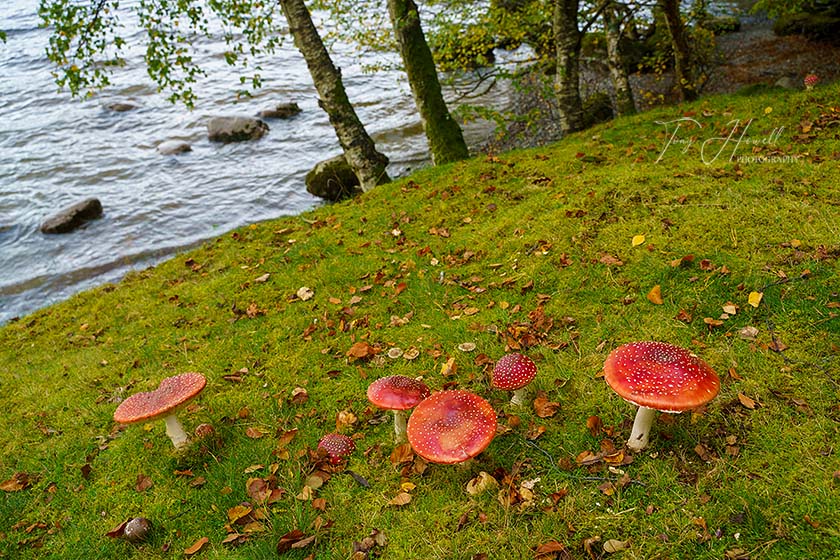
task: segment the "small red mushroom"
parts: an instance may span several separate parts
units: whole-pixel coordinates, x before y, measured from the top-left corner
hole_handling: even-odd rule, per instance
[[[689,350],[666,343],[646,341],[627,344],[617,348],[610,353],[604,364],[604,379],[618,395],[639,407],[627,445],[634,453],[643,450],[648,444],[650,428],[657,411],[672,413],[678,413],[697,408],[713,399],[718,393],[720,385],[719,378],[710,366]]]
[[[451,390],[434,393],[417,405],[408,421],[407,434],[409,442],[416,453],[430,462],[448,464],[463,462],[481,453],[490,443],[495,435],[497,423],[495,411],[487,401],[478,395],[462,390]]]
[[[522,406],[528,399],[526,386],[535,378],[537,369],[533,361],[526,356],[516,353],[512,353],[504,356],[497,361],[491,377],[491,387],[507,391],[514,391],[510,403],[515,406]]]
[[[401,375],[395,375],[381,378],[370,384],[367,390],[367,397],[372,404],[380,408],[393,411],[394,417],[394,423],[395,439],[398,444],[406,439],[406,410],[413,408],[423,400],[429,396],[430,392],[428,388],[422,381]]]
[[[123,424],[127,424],[163,418],[166,424],[166,432],[176,449],[180,449],[186,446],[188,442],[188,437],[176,415],[177,410],[187,402],[196,397],[205,387],[206,381],[205,377],[199,373],[190,372],[163,379],[155,391],[136,393],[123,401],[116,409],[113,417],[116,422]]]
[[[340,463],[355,451],[355,444],[350,437],[336,433],[328,433],[322,437],[318,444],[318,449],[323,449],[326,453],[330,463],[334,465]]]

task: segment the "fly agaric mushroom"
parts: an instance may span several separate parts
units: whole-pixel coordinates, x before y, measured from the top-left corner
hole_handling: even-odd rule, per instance
[[[166,424],[166,432],[176,449],[181,449],[187,445],[188,437],[176,415],[176,411],[187,402],[196,397],[203,389],[206,383],[205,377],[199,373],[190,372],[163,379],[155,391],[136,393],[123,401],[116,409],[113,416],[115,421],[122,424],[127,424],[163,418]]]
[[[449,390],[432,394],[417,405],[408,421],[407,434],[409,442],[416,453],[430,462],[445,464],[452,464],[466,461],[482,452],[490,443],[495,435],[497,423],[495,411],[487,401],[478,395],[462,390]]]
[[[491,377],[491,387],[507,391],[514,391],[510,403],[515,406],[522,406],[527,401],[527,391],[526,387],[536,376],[536,366],[530,358],[517,353],[512,353],[504,356],[497,361]]]
[[[647,341],[627,344],[617,348],[610,353],[604,364],[604,379],[619,396],[639,407],[627,445],[630,450],[636,452],[643,450],[648,443],[650,429],[657,412],[679,413],[697,408],[713,399],[719,391],[719,378],[710,366],[689,350],[666,343]]]
[[[334,465],[339,463],[351,454],[355,449],[355,444],[351,438],[342,434],[332,433],[328,433],[322,437],[318,444],[318,449],[323,449],[326,453],[330,463]]]
[[[392,410],[394,415],[395,443],[402,443],[406,438],[406,410],[413,408],[430,394],[428,387],[421,381],[403,375],[396,375],[381,378],[370,384],[367,390],[367,397],[372,404],[383,409]]]

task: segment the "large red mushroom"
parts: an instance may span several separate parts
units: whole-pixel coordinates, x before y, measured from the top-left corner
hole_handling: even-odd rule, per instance
[[[416,453],[430,462],[445,464],[451,464],[466,461],[482,452],[494,438],[497,424],[495,411],[487,401],[478,395],[462,390],[451,390],[434,393],[424,400],[415,408],[408,422],[407,433],[409,442]]]
[[[689,350],[663,342],[645,341],[631,343],[618,347],[610,353],[604,364],[604,379],[618,395],[639,407],[627,445],[630,450],[636,452],[643,450],[648,445],[650,428],[657,412],[677,413],[698,408],[711,400],[717,395],[720,385],[719,378],[710,366]]]
[[[113,417],[116,422],[123,424],[127,424],[163,418],[166,424],[166,432],[176,449],[183,449],[188,444],[188,437],[176,415],[177,411],[186,403],[197,396],[205,388],[206,380],[201,373],[189,372],[163,379],[155,391],[137,393],[125,399],[116,409]]]
[[[395,375],[381,378],[370,384],[367,390],[367,396],[370,402],[380,408],[393,411],[395,438],[396,443],[400,443],[406,440],[406,411],[414,407],[430,395],[429,389],[422,381],[401,375]]]
[[[497,361],[491,377],[491,386],[505,391],[512,391],[511,405],[522,406],[528,400],[527,387],[535,377],[537,369],[533,361],[524,355],[516,353],[512,353],[504,356]]]

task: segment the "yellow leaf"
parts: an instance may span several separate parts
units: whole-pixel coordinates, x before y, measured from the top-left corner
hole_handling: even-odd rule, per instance
[[[406,492],[410,492],[416,488],[416,485],[410,482],[402,482],[400,486],[402,491]]]
[[[748,297],[748,304],[756,308],[758,307],[763,297],[763,293],[761,292],[751,291]]]
[[[764,114],[770,114],[773,110],[773,108],[769,106],[764,109]]]
[[[635,235],[632,239],[631,243],[633,247],[643,244],[645,241],[645,235]]]
[[[647,299],[653,304],[660,305],[664,303],[661,293],[661,289],[660,285],[655,285],[650,291],[647,295]]]
[[[401,492],[388,502],[388,505],[398,506],[402,506],[408,504],[412,499],[411,495],[406,492]]]

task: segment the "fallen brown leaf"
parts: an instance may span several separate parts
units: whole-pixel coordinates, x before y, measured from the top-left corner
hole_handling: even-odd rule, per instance
[[[137,477],[135,484],[135,490],[138,492],[143,492],[147,490],[153,486],[153,482],[151,478],[141,473]]]
[[[202,537],[196,541],[193,545],[188,548],[184,550],[184,554],[188,556],[194,555],[200,551],[203,547],[209,543],[209,539],[206,537]]]
[[[539,391],[538,394],[533,403],[534,410],[538,417],[543,418],[548,418],[554,416],[560,408],[559,402],[549,401],[544,391]]]
[[[751,398],[739,392],[738,394],[738,398],[741,404],[745,407],[752,410],[756,408],[757,402]]]
[[[399,492],[393,499],[389,500],[388,505],[396,506],[399,507],[410,503],[412,498],[411,495],[406,492]]]

